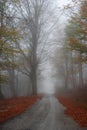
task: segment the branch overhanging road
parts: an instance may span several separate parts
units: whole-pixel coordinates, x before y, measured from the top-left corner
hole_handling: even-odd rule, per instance
[[[0,130],[83,130],[85,129],[81,128],[80,127],[72,118],[68,117],[64,114],[64,110],[67,109],[61,104],[59,102],[53,95],[46,95],[43,99],[39,101],[34,105],[30,108],[25,111],[25,112],[18,116],[12,119],[1,125],[0,126]]]

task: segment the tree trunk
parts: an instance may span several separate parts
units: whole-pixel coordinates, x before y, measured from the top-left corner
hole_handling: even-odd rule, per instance
[[[32,70],[31,76],[31,80],[32,90],[32,95],[37,95],[37,79],[36,68],[35,66]]]
[[[70,52],[71,54],[71,68],[72,80],[72,84],[75,89],[76,84],[75,83],[74,70],[73,61],[72,52]]]
[[[81,53],[79,53],[79,62],[78,66],[79,70],[79,83],[80,87],[83,87],[83,73],[81,60]]]
[[[65,56],[65,88],[68,88],[68,57],[66,53]]]
[[[1,13],[0,16],[0,41],[2,37],[3,27],[3,23],[4,13],[4,9],[3,2],[0,1],[0,6],[1,4],[0,8],[1,6],[0,13]],[[2,55],[1,57],[2,53],[3,44],[1,44],[0,47],[0,58],[2,58]],[[3,98],[3,95],[1,91],[1,83],[0,85],[0,99]],[[1,70],[0,72],[0,77],[1,75]],[[0,79],[1,81],[1,77]],[[0,67],[0,69],[1,69],[1,68]]]
[[[1,90],[1,84],[0,86],[0,99],[3,99],[4,97]]]

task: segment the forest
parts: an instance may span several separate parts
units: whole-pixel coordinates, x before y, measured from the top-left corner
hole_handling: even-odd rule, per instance
[[[14,117],[14,115],[18,115],[17,112],[12,110],[14,105],[15,104],[19,106],[18,113],[22,113],[27,108],[33,104],[38,100],[43,100],[44,95],[55,95],[60,102],[65,106],[71,102],[74,102],[80,106],[84,109],[82,113],[86,116],[80,124],[83,126],[87,127],[87,0],[72,0],[68,1],[66,0],[62,1],[57,0],[51,1],[53,0],[0,0],[0,113],[1,115],[0,122],[6,121],[10,117]],[[14,114],[12,116],[8,116],[8,113],[5,119],[2,111],[3,107],[5,109],[12,104],[12,108],[9,112],[13,111]],[[71,101],[67,101],[70,97]],[[74,108],[74,104],[70,106]],[[80,111],[78,107],[76,111]],[[39,128],[35,130],[43,130]],[[1,130],[5,130],[6,129],[2,128]],[[75,112],[75,109],[71,110]],[[67,113],[72,115],[71,113],[67,112]]]
[[[22,82],[24,82],[27,84],[21,89],[28,89],[29,92],[30,90],[30,94],[32,94],[36,95],[37,93],[37,82],[38,78],[43,78],[43,75],[40,73],[43,71],[43,67],[47,62],[49,60],[51,65],[51,67],[52,65],[54,70],[51,75],[57,79],[57,75],[61,75],[61,78],[65,83],[62,85],[68,88],[68,86],[74,87],[73,88],[86,86],[87,82],[87,77],[86,73],[87,69],[86,65],[87,59],[87,47],[86,43],[87,37],[87,23],[86,18],[87,20],[87,6],[86,8],[87,3],[86,1],[82,2],[83,3],[76,1],[75,0],[74,5],[67,4],[64,8],[64,13],[68,20],[67,21],[63,29],[62,27],[57,27],[61,24],[57,23],[59,17],[63,17],[61,16],[55,16],[55,10],[53,16],[50,16],[51,10],[50,12],[49,7],[52,6],[47,0],[47,2],[43,0],[41,1],[32,1],[30,2],[27,0],[25,2],[18,0],[8,1],[10,0],[2,0],[0,3],[0,58],[0,97],[4,97],[4,91],[9,91],[11,97],[20,95],[18,91],[23,91],[21,90],[17,90],[22,87]],[[59,30],[60,32],[62,36],[61,38],[59,33],[58,32]],[[55,47],[51,49],[52,46]],[[64,31],[60,31],[62,29]],[[55,72],[55,70],[59,70]],[[56,47],[59,46],[61,47]],[[5,88],[6,90],[3,89]]]

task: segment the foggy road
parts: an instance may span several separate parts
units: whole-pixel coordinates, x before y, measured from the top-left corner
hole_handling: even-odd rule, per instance
[[[43,99],[39,101],[34,105],[30,108],[28,109],[22,114],[10,120],[4,124],[0,126],[0,130],[83,130],[83,129],[79,127],[79,125],[75,122],[74,121],[74,120],[68,117],[64,114],[64,109],[66,109],[66,108],[62,106],[54,96],[52,96],[48,95],[50,96],[45,96]]]

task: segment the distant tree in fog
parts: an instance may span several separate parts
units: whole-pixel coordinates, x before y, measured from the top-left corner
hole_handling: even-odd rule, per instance
[[[86,0],[80,1],[76,0],[72,2],[74,3],[70,5],[67,5],[65,8],[70,10],[71,12],[70,17],[65,30],[65,37],[63,41],[62,47],[62,53],[60,53],[60,58],[59,56],[59,52],[55,53],[54,62],[54,66],[56,66],[56,69],[60,70],[59,69],[59,64],[60,64],[63,71],[59,73],[62,74],[63,72],[63,78],[62,76],[63,80],[65,76],[65,86],[68,88],[70,85],[73,89],[74,88],[78,85],[82,87],[83,87],[84,83],[84,74],[83,70],[85,70],[84,66],[87,62],[87,43],[86,45],[87,39],[87,2]],[[57,75],[59,72],[56,71]],[[62,62],[59,60],[62,59]],[[63,54],[63,58],[62,56]]]
[[[22,45],[20,44],[18,44],[20,51],[21,49],[21,54],[23,55],[24,59],[24,63],[23,70],[21,67],[21,72],[28,76],[31,82],[32,90],[32,94],[36,95],[37,93],[37,77],[39,65],[41,64],[41,62],[47,59],[47,55],[45,55],[45,58],[43,57],[45,49],[45,46],[49,38],[48,37],[49,32],[50,34],[49,27],[50,29],[49,17],[50,19],[47,9],[48,11],[48,5],[49,5],[48,1],[42,0],[34,0],[30,1],[28,0],[22,1],[24,0],[19,0],[19,5],[17,5],[17,7],[21,15],[21,23],[20,21],[21,32],[23,35]],[[24,52],[23,50],[25,46],[26,50],[25,48],[26,51]]]
[[[4,84],[9,84],[11,88],[11,90],[14,96],[15,90],[15,84],[14,82],[15,78],[15,74],[14,70],[16,69],[17,65],[15,61],[14,60],[15,55],[16,57],[16,53],[19,53],[18,49],[16,47],[16,41],[20,39],[18,30],[17,29],[15,25],[14,18],[15,15],[14,2],[12,2],[8,0],[1,0],[0,3],[0,97],[3,97],[1,89],[1,86]],[[8,7],[11,6],[11,8]]]

